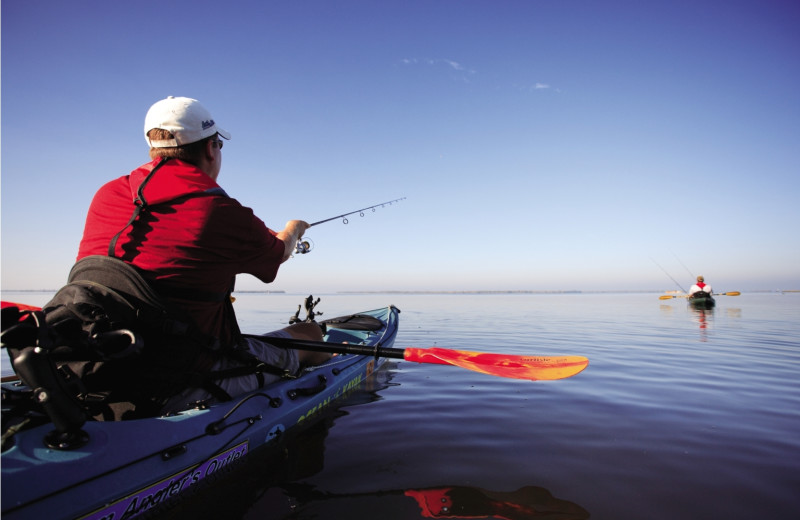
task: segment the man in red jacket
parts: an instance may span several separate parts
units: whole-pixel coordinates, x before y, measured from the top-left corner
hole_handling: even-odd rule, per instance
[[[251,210],[228,196],[216,181],[221,170],[223,139],[230,140],[230,134],[218,126],[207,110],[196,100],[183,97],[169,97],[154,104],[147,113],[144,130],[152,160],[124,176],[105,184],[96,194],[90,206],[77,260],[90,255],[112,255],[137,267],[165,298],[188,312],[203,332],[217,338],[222,346],[242,345],[260,360],[295,373],[301,365],[318,364],[328,358],[327,354],[279,348],[268,344],[266,337],[242,338],[228,298],[237,274],[248,273],[267,283],[274,281],[280,265],[290,257],[298,240],[309,226],[303,220],[290,220],[279,233],[269,229]],[[269,335],[319,341],[323,337],[320,329],[315,323],[297,323]],[[218,381],[218,385],[231,396],[258,388],[259,383],[255,374]],[[194,389],[174,398],[165,411],[181,409],[190,403],[211,397],[206,391]],[[225,358],[209,361],[205,369],[215,371],[235,367],[239,362]]]
[[[712,287],[704,282],[704,276],[697,276],[696,283],[692,285],[689,291],[690,296],[696,293],[701,292],[705,292],[711,294],[712,292]]]

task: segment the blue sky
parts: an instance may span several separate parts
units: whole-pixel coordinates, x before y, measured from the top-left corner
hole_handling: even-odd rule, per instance
[[[407,197],[391,207],[312,228],[313,252],[290,260],[269,287],[243,275],[236,288],[309,293],[350,290],[669,290],[677,288],[653,260],[688,288],[691,274],[703,274],[716,290],[800,289],[800,5],[795,1],[498,1],[188,1],[154,2],[2,0],[2,290],[57,288],[65,281],[76,254],[87,207],[98,186],[148,161],[142,126],[149,105],[169,95],[197,97],[234,138],[225,146],[220,184],[276,230],[293,218],[315,221],[388,200]]]

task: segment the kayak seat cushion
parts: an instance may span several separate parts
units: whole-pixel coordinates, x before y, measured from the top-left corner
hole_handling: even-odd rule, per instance
[[[347,330],[376,331],[382,329],[384,325],[379,319],[366,315],[355,314],[352,315],[334,318],[320,322],[329,328],[333,328]]]

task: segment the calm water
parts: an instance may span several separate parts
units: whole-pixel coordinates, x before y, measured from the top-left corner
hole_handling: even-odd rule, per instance
[[[431,346],[506,353],[579,354],[590,358],[589,368],[571,379],[549,382],[518,381],[479,374],[454,367],[394,362],[367,388],[317,426],[289,440],[283,449],[263,453],[205,493],[177,507],[173,517],[332,519],[345,518],[414,519],[428,517],[474,518],[625,519],[800,519],[800,294],[744,294],[738,297],[719,296],[716,310],[695,311],[679,300],[659,301],[657,294],[488,295],[321,295],[323,318],[394,304],[403,311],[396,347]],[[301,295],[239,294],[235,305],[246,332],[264,332],[284,324],[304,299]],[[442,490],[450,489],[450,511],[440,514]],[[41,304],[32,296],[6,293],[3,298]]]

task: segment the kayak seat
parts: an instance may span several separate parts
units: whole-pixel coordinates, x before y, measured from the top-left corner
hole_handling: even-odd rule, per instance
[[[328,328],[333,328],[347,330],[351,330],[370,331],[374,332],[383,328],[384,324],[378,319],[367,315],[355,314],[353,315],[334,318],[323,321],[319,324],[324,325]]]
[[[164,300],[136,268],[114,257],[89,256],[76,263],[65,286],[38,312],[27,314],[20,313],[8,320],[4,308],[3,323],[3,347],[7,348],[13,366],[24,382],[33,388],[40,386],[64,397],[58,409],[77,401],[87,418],[106,421],[159,416],[164,403],[187,388],[203,388],[223,402],[232,399],[214,381],[253,373],[262,382],[264,373],[284,375],[285,370],[260,362],[244,350],[220,346],[216,339],[203,333],[190,317]],[[229,357],[242,361],[242,366],[222,371],[208,371],[207,359]],[[37,356],[21,353],[38,348]],[[71,425],[79,421],[65,420]],[[71,410],[67,417],[76,416]]]

